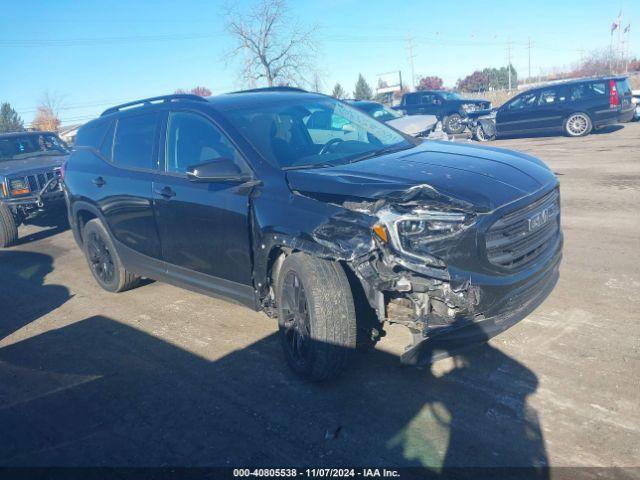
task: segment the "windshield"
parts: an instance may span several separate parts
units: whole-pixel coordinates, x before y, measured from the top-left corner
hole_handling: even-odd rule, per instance
[[[403,115],[398,112],[393,110],[383,105],[375,105],[367,111],[373,117],[380,121],[385,122],[398,118],[399,118]]]
[[[462,98],[459,94],[451,92],[441,92],[440,95],[446,100],[461,100]]]
[[[255,104],[250,107],[229,111],[228,116],[230,120],[265,158],[270,163],[283,169],[304,168],[344,164],[397,149],[409,148],[414,145],[399,133],[364,113],[341,102],[328,98],[303,96],[293,101],[288,97],[286,102],[280,102],[273,104]]]
[[[68,146],[54,134],[26,134],[24,135],[0,138],[0,161],[7,161],[21,159],[39,155],[47,155],[64,154],[68,153]]]

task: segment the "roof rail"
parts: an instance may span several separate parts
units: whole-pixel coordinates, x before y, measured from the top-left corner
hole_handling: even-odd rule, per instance
[[[155,103],[164,103],[182,100],[207,101],[205,98],[192,94],[172,94],[170,95],[158,96],[126,103],[112,107],[102,112],[101,116],[103,116],[137,106],[146,106]]]
[[[295,92],[308,93],[308,91],[297,87],[283,86],[275,86],[269,87],[256,88],[244,90],[239,91],[231,92],[232,94],[241,93],[266,92],[272,91],[275,92],[279,91],[288,92]]]

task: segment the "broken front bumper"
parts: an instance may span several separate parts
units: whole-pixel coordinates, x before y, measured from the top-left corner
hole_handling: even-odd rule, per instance
[[[471,284],[481,300],[475,309],[474,316],[462,316],[453,320],[449,325],[427,330],[424,336],[414,335],[414,343],[401,356],[402,363],[412,365],[422,365],[454,354],[462,348],[485,341],[509,328],[532,313],[550,294],[557,282],[562,254],[562,240],[553,255],[544,262],[533,275],[518,278],[512,283],[495,281],[495,277],[490,279],[471,275]]]

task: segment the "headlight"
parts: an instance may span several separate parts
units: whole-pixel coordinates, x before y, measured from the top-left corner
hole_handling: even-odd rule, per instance
[[[475,111],[478,109],[477,105],[473,104],[463,104],[462,107],[463,110],[468,113],[471,112]]]
[[[461,212],[451,212],[424,210],[405,215],[390,213],[380,217],[389,233],[390,243],[395,250],[404,255],[433,266],[444,266],[443,262],[433,255],[434,250],[437,250],[441,243],[451,241],[465,230],[475,220],[473,215]]]
[[[12,179],[10,182],[10,190],[12,195],[21,195],[30,193],[30,189],[28,181],[24,178],[17,179]]]

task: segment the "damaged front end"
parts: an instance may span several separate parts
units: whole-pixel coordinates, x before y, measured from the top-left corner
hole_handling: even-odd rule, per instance
[[[420,185],[365,200],[344,196],[295,191],[295,201],[321,201],[331,212],[306,235],[268,235],[271,240],[280,238],[288,250],[300,250],[343,263],[360,283],[362,292],[378,321],[368,324],[367,335],[374,339],[384,334],[383,324],[401,324],[411,331],[413,340],[400,359],[406,364],[422,364],[439,357],[433,351],[437,344],[456,342],[466,344],[476,339],[484,340],[504,330],[530,313],[549,293],[557,281],[562,242],[559,224],[559,196],[557,189],[527,197],[492,211],[479,212],[471,204],[443,195],[428,185]],[[493,242],[505,246],[512,254],[515,267],[495,264],[488,259]],[[544,224],[529,232],[529,220],[539,214],[544,211]],[[500,237],[492,236],[496,225],[508,233]],[[448,344],[440,349],[450,353],[453,347]],[[265,295],[267,307],[274,297]],[[517,235],[514,241],[507,235]]]

